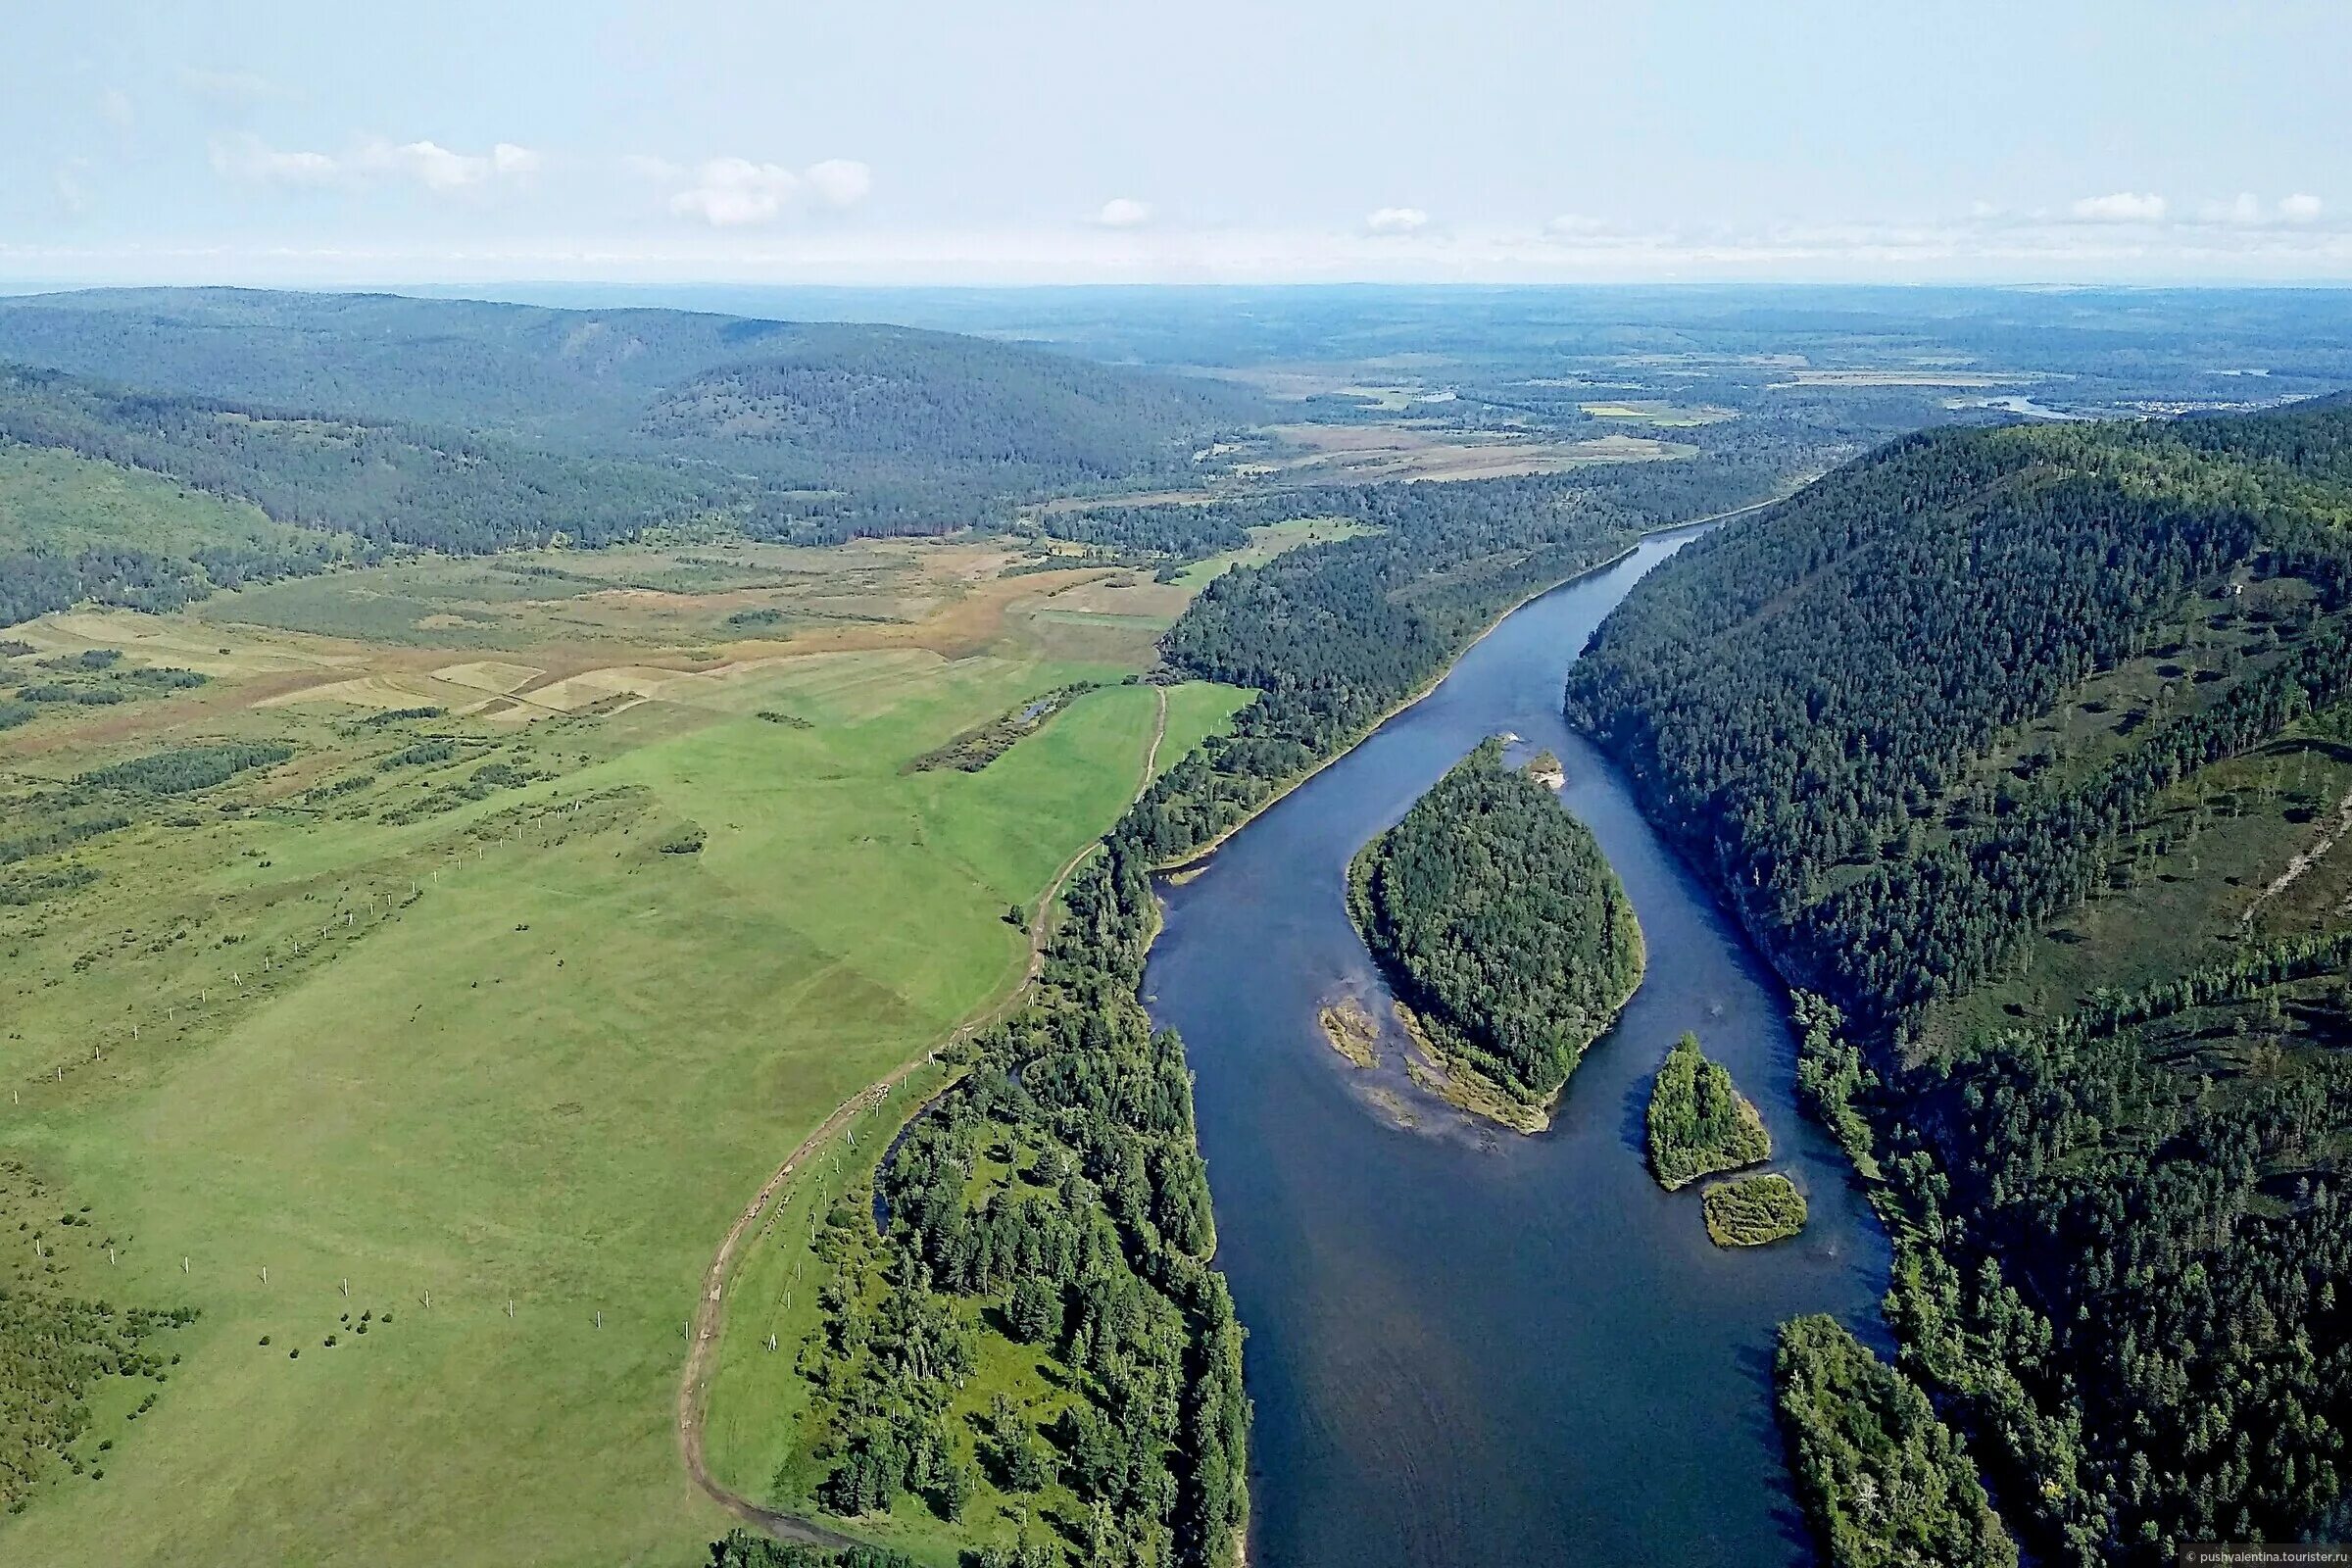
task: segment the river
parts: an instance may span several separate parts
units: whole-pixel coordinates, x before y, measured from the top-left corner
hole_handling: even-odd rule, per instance
[[[1832,1140],[1799,1112],[1784,994],[1704,887],[1644,822],[1619,775],[1560,718],[1563,675],[1592,630],[1643,574],[1699,530],[1654,535],[1623,562],[1524,606],[1470,650],[1436,690],[1239,833],[1190,882],[1162,889],[1167,912],[1143,987],[1153,1017],[1186,1039],[1226,1272],[1249,1335],[1245,1374],[1253,1402],[1254,1568],[1473,1568],[1559,1564],[1751,1568],[1812,1560],[1770,1410],[1774,1326],[1802,1311],[1831,1310],[1880,1348],[1888,1249]],[[1549,1132],[1530,1140],[1482,1128],[1408,1087],[1400,1098],[1418,1125],[1403,1129],[1380,1099],[1397,1086],[1348,1065],[1323,1039],[1317,1007],[1343,991],[1362,995],[1385,1019],[1388,994],[1345,912],[1346,862],[1483,737],[1506,730],[1565,760],[1564,805],[1590,825],[1627,887],[1648,940],[1648,975],[1619,1023],[1585,1056]],[[1681,1032],[1693,1029],[1762,1109],[1782,1168],[1808,1194],[1812,1222],[1800,1238],[1762,1250],[1720,1251],[1704,1236],[1696,1188],[1661,1194],[1643,1166],[1642,1125],[1650,1074]]]

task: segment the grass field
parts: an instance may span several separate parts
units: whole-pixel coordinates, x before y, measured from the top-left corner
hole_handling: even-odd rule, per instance
[[[133,820],[66,852],[94,880],[0,912],[0,994],[8,998],[0,1146],[116,1245],[115,1262],[77,1262],[74,1289],[202,1315],[163,1338],[182,1361],[134,1424],[122,1379],[95,1388],[80,1475],[55,1466],[0,1530],[0,1557],[39,1563],[690,1563],[728,1521],[693,1490],[679,1462],[672,1408],[698,1279],[727,1224],[778,1158],[840,1102],[1018,981],[1027,943],[1003,917],[1124,808],[1154,733],[1152,690],[1106,684],[980,772],[901,772],[905,760],[1042,691],[1079,680],[1119,681],[1151,644],[1127,629],[1041,624],[1021,612],[1060,574],[1003,579],[969,547],[851,547],[832,580],[809,551],[789,587],[752,587],[681,553],[593,559],[598,570],[711,572],[709,582],[502,599],[464,564],[315,578],[295,614],[277,590],[220,597],[186,617],[56,617],[23,630],[37,647],[217,648],[221,677],[189,694],[38,724],[0,739],[11,816],[89,814],[69,780],[97,764],[202,741],[271,741],[295,755],[211,789],[125,806]],[[413,607],[453,601],[510,619],[515,699],[448,679],[482,658],[463,634],[436,647]],[[740,594],[777,602],[858,601],[875,618],[717,642]],[[611,668],[657,671],[655,690],[514,719],[501,704]],[[1171,691],[1161,766],[1223,721],[1242,694],[1186,686]],[[408,696],[443,714],[376,719]],[[29,1243],[9,1226],[0,1261]]]
[[[183,554],[208,545],[280,545],[305,537],[303,531],[273,522],[256,507],[190,490],[172,479],[83,458],[54,449],[0,444],[0,491],[8,500],[0,510],[0,553],[35,548],[59,554],[127,546],[159,554]]]
[[[1621,402],[1584,403],[1580,408],[1588,416],[1645,423],[1668,428],[1690,428],[1737,418],[1734,411],[1707,406],[1686,407],[1657,402]]]
[[[1589,464],[1667,460],[1692,456],[1697,448],[1661,439],[1615,433],[1585,441],[1561,442],[1539,438],[1487,438],[1407,422],[1336,425],[1302,424],[1268,426],[1289,453],[1274,466],[1292,479],[1375,481],[1494,478],[1559,472]]]
[[[1293,549],[1350,538],[1372,531],[1363,524],[1341,518],[1307,517],[1250,528],[1250,543],[1246,547],[1204,559],[1186,567],[1176,580],[1180,586],[1195,591],[1235,566],[1258,566]]]

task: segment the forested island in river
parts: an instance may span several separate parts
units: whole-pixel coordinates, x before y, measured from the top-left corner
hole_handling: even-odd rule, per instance
[[[1300,1449],[1253,1449],[1242,1311],[1227,1290],[1274,1184],[1197,1143],[1193,1045],[1154,1027],[1138,995],[1156,927],[1153,876],[1197,859],[1431,688],[1506,614],[1534,612],[1483,646],[1539,697],[1534,781],[1498,764],[1473,781],[1492,798],[1458,844],[1438,805],[1386,843],[1397,990],[1523,1110],[1555,1090],[1640,971],[1606,896],[1563,913],[1534,872],[1581,820],[1630,843],[1617,769],[1550,720],[1590,618],[1538,597],[1594,567],[1664,560],[1661,528],[1730,517],[1641,592],[1595,645],[1577,713],[1802,987],[1807,1083],[1896,1221],[1898,1371],[1939,1401],[2020,1530],[2053,1559],[2151,1560],[2170,1541],[2341,1525],[2346,1282],[2342,415],[1991,429],[2011,416],[1953,397],[1934,354],[2074,414],[2306,393],[2324,382],[2347,316],[2267,296],[1367,293],[863,298],[894,324],[244,289],[96,291],[0,300],[0,1556],[60,1563],[682,1561],[738,1519],[810,1544],[733,1537],[722,1561],[1226,1568],[1258,1519],[1296,1515]],[[1737,1064],[1814,1208],[1799,1244],[1719,1258],[1692,1234],[1621,1261],[1779,1279],[1772,1321],[1830,1302],[1869,1341],[1878,1240],[1827,1181],[1767,1051],[1779,999],[1762,1001],[1677,882],[1654,906],[1742,1022],[1709,1037],[1697,992],[1635,1052],[1582,1069],[1639,1076],[1685,1026]],[[1555,1478],[1555,1393],[1465,1376],[1458,1398],[1498,1429],[1424,1472],[1481,1494],[1451,1549],[1512,1542],[1558,1507],[1624,1507],[1588,1476],[1585,1495],[1493,1481],[1538,1452]],[[1532,1178],[1571,1136],[1514,1145],[1466,1180],[1446,1144],[1396,1144],[1391,1173],[1470,1193],[1456,1212],[1581,1236]],[[1654,1433],[1649,1458],[1740,1466],[1705,1526],[1769,1532],[1771,1452]],[[1531,704],[1461,722],[1465,687],[1390,737],[1414,792]],[[1348,840],[1292,881],[1368,975],[1338,896],[1339,867],[1411,794],[1358,781]],[[1284,1312],[1310,1298],[1260,1297],[1251,1353],[1363,1351],[1374,1316]],[[1416,1322],[1466,1345],[1487,1310],[1566,1299],[1557,1277],[1416,1306]],[[1690,1324],[1644,1383],[1732,1427]],[[1647,1206],[1614,1093],[1563,1110],[1606,1123],[1606,1153]],[[1706,1352],[1754,1351],[1763,1318],[1709,1322]],[[1411,917],[1473,896],[1493,933]],[[2221,343],[2273,372],[2259,384],[2209,370]],[[1339,1255],[1283,1257],[1319,1288]],[[1515,1211],[1475,1184],[1516,1170]]]
[[[1687,1033],[1674,1045],[1655,1076],[1645,1115],[1646,1146],[1650,1166],[1660,1186],[1672,1192],[1701,1177],[1757,1163],[1771,1157],[1772,1142],[1754,1105],[1739,1092],[1725,1066],[1703,1054],[1696,1034]]]
[[[1501,741],[1490,737],[1420,799],[1397,824],[1363,847],[1348,868],[1348,907],[1372,952],[1388,973],[1420,1042],[1437,1058],[1439,1091],[1460,1106],[1526,1132],[1539,1130],[1585,1049],[1608,1027],[1642,981],[1643,943],[1631,904],[1590,831],[1524,770],[1505,765]]]

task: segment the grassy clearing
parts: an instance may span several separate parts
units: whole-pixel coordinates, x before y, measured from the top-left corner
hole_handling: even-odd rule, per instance
[[[2030,939],[2012,972],[1934,1009],[1925,1032],[1925,1049],[1948,1053],[1990,1031],[2050,1022],[2081,1007],[2100,988],[2129,992],[2234,956],[2250,940],[2300,934],[2339,923],[2352,911],[2352,847],[2334,826],[2352,790],[2352,710],[2335,710],[2246,756],[2205,768],[2164,794],[2150,822],[2124,842],[2105,890]],[[2282,891],[2268,893],[2300,856],[2310,861]]]
[[[175,480],[75,456],[65,451],[0,444],[0,491],[8,500],[0,510],[0,553],[34,549],[65,556],[88,550],[128,547],[160,555],[184,555],[206,546],[284,545],[317,537],[272,521],[255,506],[189,489]]]
[[[1355,537],[1374,530],[1346,518],[1306,517],[1250,528],[1250,542],[1247,547],[1204,559],[1186,567],[1176,580],[1181,587],[1196,591],[1234,566],[1258,566],[1293,549]]]
[[[1290,477],[1356,481],[1494,478],[1558,472],[1592,463],[1652,461],[1692,456],[1697,449],[1685,444],[1616,433],[1590,440],[1565,443],[1541,439],[1478,438],[1428,425],[1401,422],[1336,425],[1298,424],[1267,427],[1289,453],[1274,466]]]
[[[1590,417],[1644,423],[1665,428],[1691,428],[1725,421],[1739,416],[1734,411],[1706,406],[1688,407],[1656,402],[1603,402],[1581,404],[1581,411]]]
[[[1167,707],[1165,733],[1155,762],[1155,772],[1163,772],[1212,734],[1223,733],[1236,713],[1258,696],[1254,691],[1198,680],[1166,689]]]
[[[106,1282],[115,1299],[202,1311],[170,1341],[184,1362],[136,1425],[101,1401],[87,1442],[112,1442],[101,1482],[56,1467],[0,1536],[10,1560],[74,1563],[284,1561],[682,1563],[724,1525],[679,1467],[672,1415],[686,1318],[711,1247],[776,1158],[838,1104],[1018,980],[1027,944],[1003,917],[1124,808],[1155,725],[1152,687],[1105,685],[978,772],[901,773],[906,760],[1040,692],[1132,667],[1004,635],[1005,620],[937,624],[997,585],[978,579],[932,616],[887,626],[906,646],[787,658],[670,695],[516,727],[455,712],[373,722],[385,704],[257,705],[290,680],[371,679],[464,662],[464,651],[318,645],[279,630],[249,634],[261,646],[354,663],[254,673],[119,715],[1,741],[21,806],[78,820],[60,787],[78,772],[172,747],[238,741],[289,745],[292,759],[179,797],[122,796],[130,820],[65,852],[95,880],[1,912],[1,1148],[73,1204],[90,1202],[120,1246]],[[1222,718],[1242,693],[1174,688],[1162,766]],[[577,645],[541,632],[523,662],[552,674],[579,663]],[[177,640],[212,638],[215,627],[190,615],[156,621]],[[996,625],[985,652],[951,658],[922,642],[967,643]],[[637,611],[661,623],[706,612],[655,600]],[[469,794],[485,764],[531,777]],[[606,657],[675,665],[659,643]]]
[[[990,608],[1067,585],[1071,578],[1052,576],[1042,585],[996,577],[1009,554],[996,542],[963,542],[917,547],[897,541],[869,541],[824,550],[739,542],[630,546],[595,552],[540,550],[484,558],[435,559],[268,585],[215,598],[196,612],[207,625],[266,628],[388,647],[512,651],[547,645],[717,647],[798,641],[828,632],[840,646],[924,645],[946,651],[974,628],[950,612],[968,603],[986,620]]]

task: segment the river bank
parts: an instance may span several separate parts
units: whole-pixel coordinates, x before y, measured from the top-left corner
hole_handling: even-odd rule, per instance
[[[1256,1405],[1256,1561],[1514,1565],[1576,1553],[1609,1563],[1796,1563],[1811,1555],[1770,1416],[1771,1337],[1782,1318],[1826,1309],[1882,1343],[1874,1308],[1886,1282],[1886,1247],[1829,1138],[1798,1113],[1784,994],[1721,909],[1642,819],[1616,771],[1558,717],[1559,681],[1590,630],[1646,569],[1698,530],[1661,533],[1490,626],[1435,687],[1257,813],[1186,882],[1162,882],[1167,926],[1152,950],[1144,990],[1155,1022],[1185,1034],[1226,1272],[1251,1335],[1246,1375]],[[1617,1025],[1587,1052],[1549,1132],[1524,1140],[1485,1131],[1405,1084],[1343,1059],[1317,1017],[1335,995],[1354,995],[1377,1016],[1391,1000],[1344,908],[1346,862],[1480,739],[1507,728],[1568,761],[1564,802],[1593,829],[1651,935],[1652,973]],[[1706,1035],[1754,1096],[1813,1214],[1804,1235],[1764,1250],[1723,1251],[1654,1185],[1643,1161],[1642,1120],[1649,1078],[1669,1044],[1690,1027]]]

